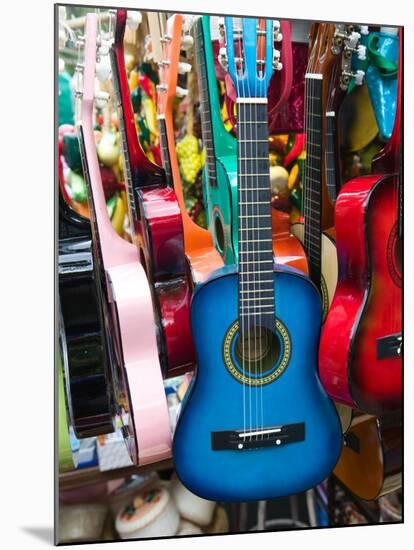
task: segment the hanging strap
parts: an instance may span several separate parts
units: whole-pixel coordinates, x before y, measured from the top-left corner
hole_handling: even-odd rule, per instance
[[[372,33],[368,38],[367,45],[367,50],[369,59],[372,65],[373,65],[378,69],[380,73],[382,78],[387,79],[392,79],[397,78],[398,70],[398,63],[391,61],[379,52],[379,37],[376,33]]]

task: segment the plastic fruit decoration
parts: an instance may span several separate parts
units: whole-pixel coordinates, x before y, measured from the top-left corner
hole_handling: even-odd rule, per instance
[[[187,134],[182,140],[177,143],[176,149],[181,173],[186,182],[193,184],[196,182],[197,176],[202,166],[202,157],[200,152],[199,143],[196,137],[191,134]]]
[[[73,199],[77,202],[83,204],[87,202],[88,196],[87,187],[83,176],[71,170],[68,177],[69,183],[72,193]]]
[[[78,173],[82,173],[82,166],[80,150],[79,146],[79,142],[77,134],[74,128],[69,131],[64,133],[62,137],[62,142],[63,146],[62,151],[64,157],[67,164],[71,170]]]
[[[100,166],[100,170],[103,187],[106,201],[108,200],[118,191],[126,189],[123,183],[119,183],[113,169],[106,166]]]
[[[111,222],[115,230],[119,235],[123,236],[123,226],[126,212],[124,202],[120,196],[116,194],[116,200],[113,214]]]
[[[112,131],[108,131],[103,133],[102,137],[97,147],[98,157],[102,164],[106,166],[111,167],[117,163],[120,153],[119,138],[118,134]]]

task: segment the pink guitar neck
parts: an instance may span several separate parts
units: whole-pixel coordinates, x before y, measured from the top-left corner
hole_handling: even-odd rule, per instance
[[[94,88],[95,78],[96,46],[97,18],[95,14],[87,14],[87,29],[85,45],[85,60],[83,84],[83,96],[81,113],[83,136],[92,194],[92,200],[94,207],[91,215],[95,214],[96,224],[100,239],[100,247],[105,268],[139,261],[137,249],[133,244],[129,243],[117,234],[112,225],[108,215],[97,154],[93,126],[93,108],[95,92]]]

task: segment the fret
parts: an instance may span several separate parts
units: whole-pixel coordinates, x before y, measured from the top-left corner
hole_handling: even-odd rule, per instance
[[[241,297],[241,301],[243,302],[247,302],[254,301],[254,302],[261,301],[272,301],[274,300],[273,296],[265,296],[253,297],[249,296],[247,297]]]
[[[263,217],[264,218],[268,218],[268,214],[264,214],[250,215],[246,215],[240,214],[239,216],[239,220],[241,218],[259,218]]]
[[[246,139],[240,139],[239,142],[240,144],[249,143],[264,143],[268,144],[269,143],[268,139]]]
[[[270,202],[268,201],[239,201],[239,204],[244,205],[268,205],[270,208]]]
[[[252,315],[274,315],[274,311],[264,312],[248,312],[247,314],[242,311],[241,311],[240,315],[243,316],[243,315],[249,317]]]
[[[271,289],[262,289],[244,290],[239,290],[239,293],[249,293],[249,294],[253,292],[253,293],[258,292],[262,293],[265,292],[274,292],[273,285]]]
[[[198,71],[199,82],[200,84],[199,89],[201,110],[201,120],[203,145],[206,147],[206,166],[208,181],[211,186],[217,186],[216,159],[212,128],[212,120],[210,108],[210,101],[208,87],[208,75],[205,54],[204,38],[201,17],[196,23],[196,43],[195,54]]]

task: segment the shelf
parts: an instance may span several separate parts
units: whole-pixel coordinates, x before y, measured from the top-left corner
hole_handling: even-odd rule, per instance
[[[143,474],[155,470],[160,471],[169,469],[173,467],[171,458],[157,463],[138,467],[136,466],[131,466],[101,472],[98,467],[89,468],[85,468],[63,473],[59,475],[59,491],[75,489],[85,486],[123,478],[136,474]]]

